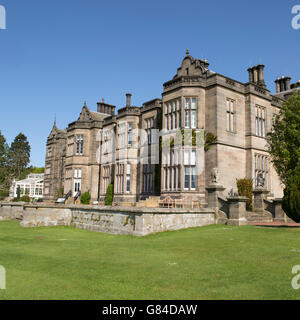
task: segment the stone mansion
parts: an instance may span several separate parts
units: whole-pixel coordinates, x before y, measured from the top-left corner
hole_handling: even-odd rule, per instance
[[[264,177],[264,186],[269,192],[269,197],[282,198],[282,185],[271,163],[267,150],[266,133],[271,130],[273,115],[278,113],[283,103],[293,90],[300,90],[300,82],[291,85],[289,76],[276,79],[276,94],[271,94],[264,81],[264,65],[258,65],[248,69],[250,82],[243,83],[210,70],[208,61],[194,58],[187,52],[173,79],[163,83],[162,97],[146,102],[141,106],[131,106],[131,94],[126,94],[126,105],[116,111],[116,107],[103,101],[97,103],[97,112],[90,109],[85,103],[77,120],[71,123],[62,131],[55,123],[47,140],[44,185],[44,199],[50,201],[56,200],[58,190],[62,190],[73,199],[85,191],[90,191],[93,202],[103,203],[109,183],[114,184],[114,203],[121,205],[134,205],[143,199],[159,197],[162,199],[167,196],[188,201],[197,201],[204,206],[206,202],[206,187],[210,184],[212,171],[217,169],[220,183],[225,188],[224,195],[236,186],[236,179],[251,177],[256,188],[258,173]],[[182,129],[193,129],[212,133],[217,138],[206,153],[203,148],[196,152],[193,145],[179,152],[171,145],[167,163],[162,161],[161,148],[159,142],[152,137],[152,129],[158,129],[173,136]],[[114,135],[115,139],[108,143],[113,151],[107,162],[99,161],[106,153],[103,147],[103,142],[108,140],[110,135]],[[156,164],[151,161],[137,161],[137,159],[151,160],[155,152],[159,160]],[[138,129],[145,131],[145,139],[136,133]],[[197,163],[201,163],[202,170],[196,170]],[[124,144],[126,153],[121,151]]]

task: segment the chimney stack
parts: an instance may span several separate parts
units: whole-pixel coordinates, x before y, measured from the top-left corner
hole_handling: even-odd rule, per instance
[[[129,93],[127,93],[126,96],[126,107],[130,107],[131,105],[131,96],[133,96]]]
[[[266,67],[262,64],[261,64],[257,66],[258,74],[258,84],[263,87],[266,87],[264,79],[264,67]]]
[[[253,83],[254,81],[254,79],[253,68],[249,68],[248,70],[249,76],[249,83]]]
[[[279,77],[275,80],[276,86],[276,93],[280,93],[281,92],[280,87],[280,78]]]
[[[266,67],[262,64],[261,64],[259,65],[258,65],[248,69],[249,75],[249,83],[253,83],[262,87],[266,88],[265,82],[264,79],[264,67]]]
[[[281,78],[277,78],[275,81],[276,85],[276,93],[278,93],[290,90],[291,89],[291,85],[290,80],[291,82],[291,77],[286,77],[282,76]]]

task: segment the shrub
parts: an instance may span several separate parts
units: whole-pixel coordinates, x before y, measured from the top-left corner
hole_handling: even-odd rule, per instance
[[[300,166],[299,164],[295,170],[294,169],[294,173],[287,181],[286,186],[284,191],[284,195],[282,205],[282,207],[287,216],[294,221],[298,223],[300,222]]]
[[[21,197],[20,200],[22,202],[30,202],[31,200],[31,198],[27,195],[25,195]]]
[[[246,204],[246,208],[251,211],[253,208],[253,181],[254,180],[245,178],[243,179],[237,179],[237,184],[238,192],[240,196],[243,196],[248,198],[248,200]]]
[[[91,196],[89,191],[88,191],[84,193],[83,193],[80,198],[80,203],[83,204],[90,204]]]
[[[18,202],[19,201],[18,198],[14,198],[10,201],[14,202]]]
[[[113,202],[114,192],[114,185],[112,184],[110,184],[107,189],[105,201],[105,205],[110,206],[111,206]]]

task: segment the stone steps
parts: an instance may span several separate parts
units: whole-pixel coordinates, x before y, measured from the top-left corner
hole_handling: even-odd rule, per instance
[[[273,222],[273,218],[271,213],[267,212],[259,213],[251,212],[247,212],[246,214],[246,218],[248,221],[249,222]]]

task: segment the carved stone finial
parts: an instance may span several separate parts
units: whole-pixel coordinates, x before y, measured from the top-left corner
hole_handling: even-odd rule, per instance
[[[84,107],[87,107],[87,104],[85,100],[84,103]]]
[[[218,183],[219,179],[218,173],[218,169],[217,168],[213,168],[211,172],[211,183]]]
[[[186,54],[188,57],[189,53],[189,49],[186,50]]]

